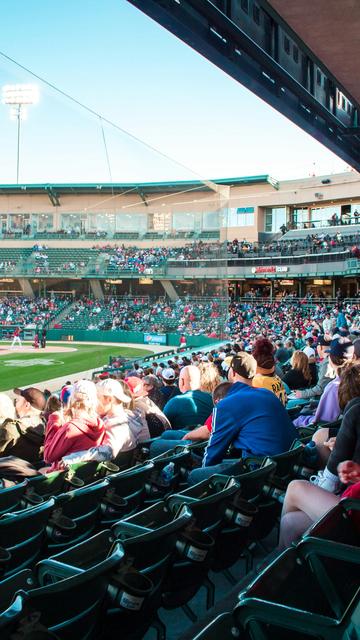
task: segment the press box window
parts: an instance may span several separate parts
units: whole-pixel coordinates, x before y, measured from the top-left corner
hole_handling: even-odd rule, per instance
[[[287,54],[290,54],[290,43],[289,39],[285,36],[284,37],[284,49]]]

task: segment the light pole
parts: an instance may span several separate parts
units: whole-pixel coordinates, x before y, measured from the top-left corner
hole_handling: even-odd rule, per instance
[[[2,100],[3,104],[10,105],[10,118],[17,121],[17,152],[16,175],[16,183],[19,183],[20,150],[21,121],[26,119],[27,115],[27,109],[28,105],[37,104],[39,97],[38,86],[31,84],[16,84],[12,85],[5,85],[2,90]]]

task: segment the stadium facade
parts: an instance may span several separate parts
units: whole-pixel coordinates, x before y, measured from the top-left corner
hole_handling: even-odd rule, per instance
[[[72,291],[92,294],[99,299],[106,294],[148,294],[165,295],[174,301],[178,295],[221,295],[229,283],[231,295],[238,297],[253,289],[274,297],[284,291],[303,296],[308,292],[333,297],[340,288],[344,296],[355,296],[359,290],[359,262],[354,247],[359,244],[360,178],[356,172],[276,182],[268,175],[216,180],[207,182],[196,181],[135,184],[56,184],[0,185],[0,287],[2,292],[16,291],[30,296],[45,291]],[[162,248],[172,250],[161,263],[149,264],[143,271],[127,269],[104,260],[104,245],[112,252],[115,246],[136,247],[140,250]],[[181,248],[202,241],[203,250],[195,256],[182,255]],[[309,238],[319,234],[326,244],[314,250]],[[46,245],[47,261],[40,259],[36,248]],[[240,243],[230,253],[228,243]],[[335,246],[330,245],[331,238],[336,238]]]

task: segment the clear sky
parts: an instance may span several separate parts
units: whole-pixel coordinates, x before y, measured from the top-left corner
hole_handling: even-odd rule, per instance
[[[171,162],[111,127],[104,126],[112,179],[119,182],[222,177],[269,174],[278,179],[339,172],[347,169],[344,162],[194,51],[124,0],[14,0],[1,5],[2,32],[0,50],[131,133],[181,164]],[[87,182],[110,181],[100,121],[38,82],[40,90],[40,102],[29,109],[27,120],[22,124],[20,182]],[[14,183],[16,178],[16,123],[10,121],[8,107],[0,104],[0,183]],[[29,75],[0,56],[1,84],[35,81]]]

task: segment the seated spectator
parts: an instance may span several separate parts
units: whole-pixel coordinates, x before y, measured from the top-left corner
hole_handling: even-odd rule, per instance
[[[312,378],[309,366],[308,356],[303,352],[298,350],[293,353],[290,360],[291,368],[284,376],[283,381],[291,390],[296,389],[303,389],[310,386]]]
[[[329,360],[328,356],[330,349],[331,341],[324,336],[319,336],[317,346],[317,353],[320,359],[317,384],[308,388],[302,388],[304,389],[297,388],[296,393],[296,398],[303,400],[320,397],[328,383],[335,377],[334,369],[329,364]]]
[[[143,381],[144,389],[147,393],[148,397],[153,402],[162,410],[165,405],[166,401],[161,391],[162,386],[157,376],[152,374],[144,375]]]
[[[212,419],[213,415],[212,412],[203,425],[200,426],[191,430],[172,429],[165,432],[162,437],[152,443],[150,449],[150,456],[152,457],[156,456],[177,446],[185,446],[191,442],[207,441],[212,429]],[[215,407],[220,400],[224,398],[232,385],[230,382],[222,382],[216,386],[212,394],[213,403]]]
[[[158,367],[156,371],[157,376],[161,376],[163,382],[163,386],[161,387],[160,391],[164,397],[164,404],[177,395],[180,395],[181,392],[176,384],[176,375],[174,369],[170,367],[164,368]]]
[[[287,401],[286,391],[281,379],[275,373],[275,367],[274,348],[271,342],[266,338],[259,338],[255,343],[253,347],[252,354],[257,363],[256,374],[252,381],[252,386],[255,388],[260,388],[267,389],[275,394],[285,406]]]
[[[211,381],[215,388],[220,380],[218,372],[214,364],[208,363],[206,367],[201,368],[194,365],[187,365],[181,369],[179,379],[179,387],[181,394],[174,397],[167,402],[164,408],[164,413],[170,422],[172,427],[176,429],[190,427],[204,423],[212,411],[213,406],[211,394]]]
[[[326,387],[314,414],[306,416],[301,415],[293,421],[296,427],[305,426],[311,424],[325,422],[332,422],[338,419],[340,413],[340,409],[338,395],[338,389],[340,382],[340,378],[341,370],[353,359],[354,347],[350,340],[346,338],[340,338],[332,340],[329,355],[329,362],[334,371],[336,376]]]
[[[288,486],[282,511],[280,526],[279,550],[283,550],[299,539],[311,525],[324,515],[330,509],[336,505],[343,498],[360,499],[360,464],[347,460],[339,464],[337,472],[342,483],[350,485],[341,495],[335,495],[324,489],[314,485],[305,480],[294,480]],[[355,511],[354,521],[360,532],[360,522]]]
[[[292,354],[292,353],[289,348],[284,347],[284,343],[280,340],[277,340],[276,343],[275,359],[281,364],[279,365],[283,365],[288,362]]]
[[[143,380],[134,376],[131,376],[124,379],[130,390],[132,396],[134,400],[134,406],[141,411],[142,415],[145,419],[149,430],[149,437],[156,437],[162,434],[167,429],[171,428],[170,422],[163,412],[148,396],[146,388],[144,386]]]
[[[52,463],[51,470],[56,470],[60,465],[62,458],[67,455],[101,445],[104,441],[105,435],[105,427],[103,422],[97,414],[97,408],[98,402],[96,388],[93,382],[86,380],[81,380],[74,384],[64,415],[65,420],[63,424],[54,428],[47,428],[44,449],[44,459],[47,464]]]
[[[337,475],[337,466],[346,459],[350,459],[360,464],[360,363],[345,367],[338,387],[339,405],[343,412],[343,417],[340,428],[335,431],[327,429],[321,429],[313,435],[313,439],[317,444],[321,460],[326,462],[326,458],[328,458],[325,470],[320,470],[316,476],[312,476],[311,482],[330,492],[335,492],[339,487],[339,479]],[[323,448],[325,445],[328,451],[327,455]]]
[[[16,396],[15,403],[15,420],[12,412],[7,417],[1,426],[0,433],[0,456],[13,456],[24,459],[34,465],[38,465],[40,461],[40,450],[43,444],[44,438],[44,430],[45,424],[42,415],[46,403],[44,395],[40,390],[34,387],[29,387],[23,390],[18,388],[13,390]]]
[[[239,352],[232,360],[229,372],[229,381],[233,383],[225,398],[219,402],[213,416],[213,426],[212,431],[203,461],[203,468],[192,471],[189,476],[189,482],[193,484],[211,476],[215,473],[230,473],[235,463],[222,461],[230,445],[234,448],[234,457],[262,456],[273,455],[287,451],[296,437],[296,432],[283,405],[274,394],[266,389],[252,388],[252,381],[256,373],[256,362],[253,356],[245,352]]]

